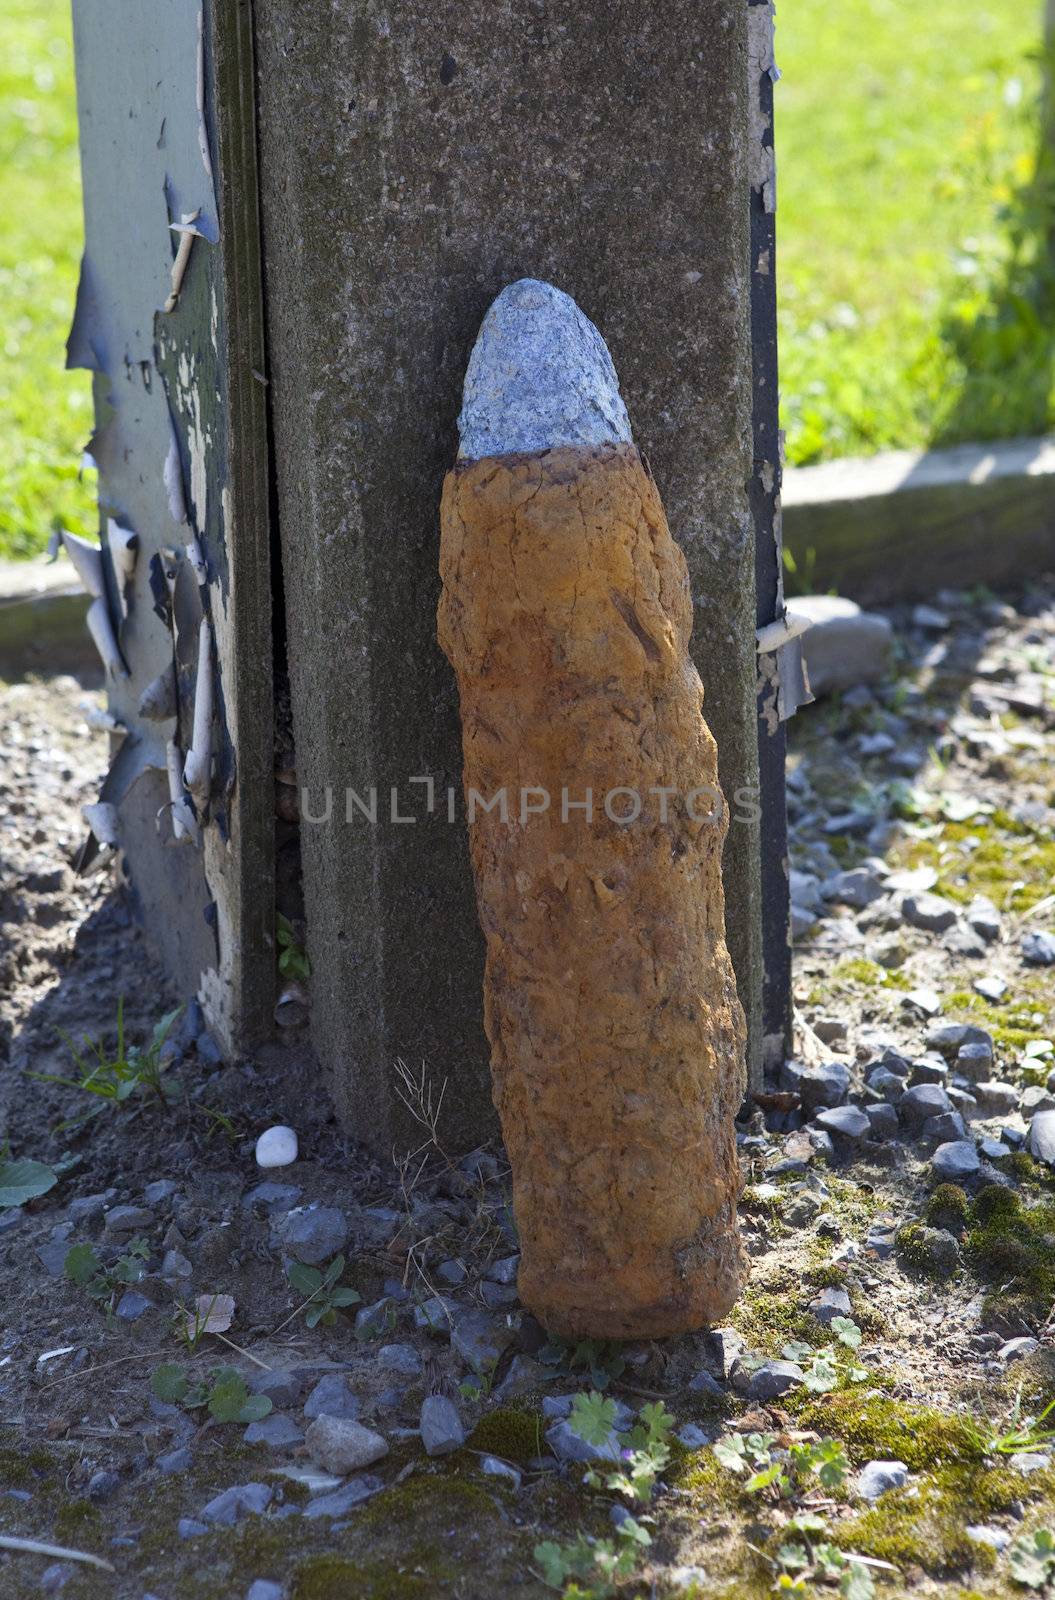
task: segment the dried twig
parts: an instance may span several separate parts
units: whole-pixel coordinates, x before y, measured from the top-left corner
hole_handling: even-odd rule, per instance
[[[33,1540],[4,1535],[0,1535],[0,1548],[85,1563],[105,1571],[112,1572],[116,1570],[113,1565],[99,1556],[69,1548]]]

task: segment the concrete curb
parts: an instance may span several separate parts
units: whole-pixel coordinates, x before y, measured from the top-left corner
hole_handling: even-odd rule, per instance
[[[929,596],[941,587],[1010,584],[1055,567],[1055,436],[970,445],[928,452],[886,452],[871,458],[849,458],[784,472],[782,501],[784,541],[796,564],[800,583],[814,591],[832,588],[864,605]]]
[[[0,674],[16,677],[35,672],[99,670],[99,662],[85,623],[90,596],[85,593],[66,560],[53,563],[43,558],[28,561],[0,562]]]

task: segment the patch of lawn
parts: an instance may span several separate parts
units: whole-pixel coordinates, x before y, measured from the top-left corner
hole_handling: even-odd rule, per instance
[[[800,464],[843,454],[1036,432],[1055,426],[1055,364],[1051,325],[1055,307],[1055,272],[1037,270],[1036,245],[1052,222],[1054,187],[1038,190],[1040,0],[980,0],[977,5],[920,6],[916,0],[861,0],[853,6],[832,6],[819,0],[784,0],[778,7],[777,58],[784,76],[777,89],[778,243],[782,387],[789,461]]]
[[[93,484],[80,481],[80,457],[92,426],[90,375],[64,372],[65,342],[73,310],[83,233],[69,0],[0,0],[0,216],[0,401],[0,557],[29,556],[45,547],[55,519],[81,533],[95,531]]]

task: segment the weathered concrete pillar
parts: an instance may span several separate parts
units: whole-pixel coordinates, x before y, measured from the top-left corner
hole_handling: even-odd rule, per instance
[[[384,1149],[403,1134],[393,1072],[397,1056],[447,1082],[443,1133],[464,1148],[493,1127],[481,1009],[483,959],[463,823],[447,824],[446,790],[460,792],[461,756],[453,673],[435,643],[440,484],[456,447],[455,423],[466,360],[484,310],[504,284],[528,275],[558,284],[605,330],[634,423],[688,567],[694,611],[693,644],[732,818],[725,850],[729,945],[757,1056],[761,996],[757,782],[753,534],[745,487],[751,474],[746,8],[723,1],[584,0],[255,0],[271,396],[299,778],[316,815],[333,792],[330,821],[302,826],[315,1042],[354,1134]],[[345,820],[345,786],[367,801],[376,786],[378,821]]]
[[[670,534],[657,489],[635,448],[607,350],[573,302],[550,286],[525,279],[504,290],[485,319],[467,374],[459,462],[445,480],[441,518],[439,640],[457,674],[463,735],[466,805],[479,915],[487,945],[483,1007],[497,1104],[512,1169],[513,1203],[521,1247],[519,1297],[546,1327],[568,1338],[634,1338],[681,1333],[721,1319],[735,1302],[743,1266],[734,1213],[741,1182],[732,1122],[745,1089],[743,1018],[725,940],[721,857],[729,820],[717,784],[716,747],[702,714],[703,689],[688,652],[692,610],[685,560]]]

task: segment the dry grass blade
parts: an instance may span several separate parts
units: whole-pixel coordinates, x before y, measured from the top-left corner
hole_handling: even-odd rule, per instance
[[[103,1558],[90,1553],[38,1541],[0,1534],[0,1549],[16,1551],[84,1563],[108,1572],[116,1572],[114,1566]]]

